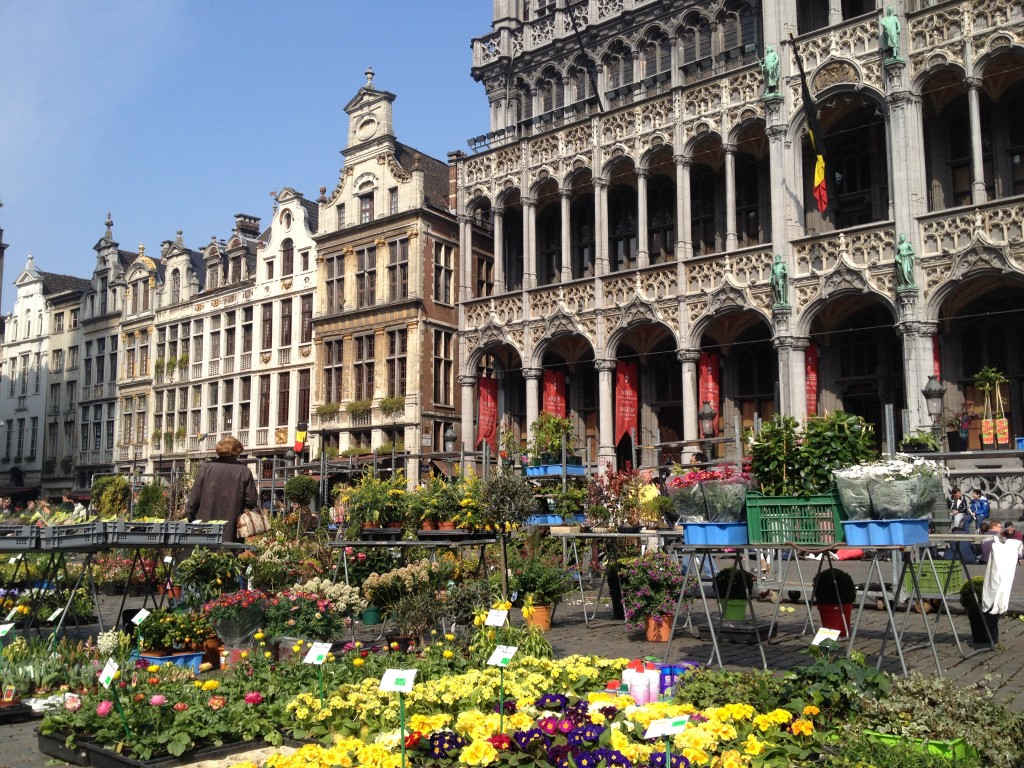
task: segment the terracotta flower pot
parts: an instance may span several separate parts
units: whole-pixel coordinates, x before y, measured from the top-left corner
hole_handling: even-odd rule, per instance
[[[530,616],[525,618],[525,621],[528,626],[534,627],[542,631],[548,631],[551,627],[551,606],[543,605],[534,605]]]
[[[650,642],[666,642],[670,639],[673,617],[672,615],[660,616],[660,621],[655,617],[646,617],[646,639]]]
[[[828,604],[819,604],[817,605],[822,627],[830,629],[835,629],[840,631],[840,637],[846,637],[848,628],[852,626],[851,624],[852,604],[844,604],[840,605]]]
[[[439,530],[455,530],[455,525],[454,521],[448,520],[440,521],[438,525]]]

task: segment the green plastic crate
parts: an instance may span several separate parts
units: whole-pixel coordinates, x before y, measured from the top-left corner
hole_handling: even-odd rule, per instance
[[[804,496],[767,496],[749,491],[746,497],[746,509],[749,540],[751,544],[781,544],[792,543],[805,546],[824,546],[843,541],[841,507],[838,498],[835,494]]]
[[[865,729],[864,734],[870,739],[876,742],[892,746],[901,741],[917,746],[921,751],[942,756],[951,761],[961,761],[977,757],[977,751],[967,743],[964,738],[949,741],[929,740],[898,736]]]
[[[925,596],[942,594],[946,596],[957,595],[964,583],[963,568],[959,561],[953,569],[954,562],[943,560],[934,560],[934,572],[929,562],[915,563],[910,566],[917,577],[920,588],[921,594]],[[905,578],[903,589],[909,592],[913,587],[913,582],[909,573]],[[939,578],[936,582],[936,573]]]

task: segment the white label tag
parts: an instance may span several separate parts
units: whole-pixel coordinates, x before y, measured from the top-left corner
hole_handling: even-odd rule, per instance
[[[14,623],[8,623],[6,624],[0,625],[0,637],[6,636],[10,630],[14,627]]]
[[[486,663],[491,666],[496,666],[506,668],[510,665],[512,658],[518,650],[517,646],[508,646],[498,645]]]
[[[6,620],[9,621],[13,620],[19,612],[19,609],[16,605],[9,613],[6,617]]]
[[[689,716],[685,715],[679,717],[656,720],[651,722],[643,737],[648,740],[678,734],[684,730],[689,721]]]
[[[136,613],[132,619],[132,622],[137,625],[141,625],[142,622],[149,616],[151,612],[147,609],[143,608]]]
[[[817,646],[826,640],[838,641],[840,634],[840,630],[821,627],[818,630],[815,636],[811,642],[811,645]]]
[[[58,608],[48,617],[47,621],[52,622],[56,620],[61,614],[64,610],[64,608]]]
[[[332,643],[326,642],[314,642],[311,645],[304,659],[304,663],[318,665],[323,664],[332,646]]]
[[[99,677],[99,683],[105,688],[109,688],[114,676],[118,670],[118,664],[113,658],[109,658],[106,663]]]
[[[173,557],[168,555],[163,558],[163,562],[167,564],[172,564],[173,562]]]
[[[398,692],[407,693],[411,692],[416,674],[418,670],[414,669],[389,669],[384,672],[380,682],[379,690],[387,692]]]
[[[485,623],[486,626],[500,627],[504,625],[507,619],[508,614],[507,610],[492,609],[488,611]]]

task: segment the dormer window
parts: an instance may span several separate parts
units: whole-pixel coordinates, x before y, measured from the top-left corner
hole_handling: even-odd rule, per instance
[[[230,258],[230,277],[229,279],[231,283],[236,283],[241,281],[241,256],[237,255]]]
[[[373,193],[372,190],[370,192],[359,196],[360,219],[361,224],[372,222],[374,217],[374,208]]]
[[[282,268],[281,273],[283,277],[291,276],[294,270],[294,247],[292,239],[286,239],[282,245]]]
[[[175,269],[172,273],[171,280],[171,302],[172,304],[180,302],[181,278],[179,270]]]

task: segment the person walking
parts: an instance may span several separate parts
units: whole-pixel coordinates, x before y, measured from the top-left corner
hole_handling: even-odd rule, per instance
[[[239,543],[237,532],[237,519],[246,508],[255,508],[258,503],[258,493],[252,474],[247,466],[237,460],[244,447],[236,438],[229,436],[218,441],[215,450],[218,457],[201,465],[197,473],[186,503],[186,511],[189,521],[226,520],[222,541],[226,543]]]

